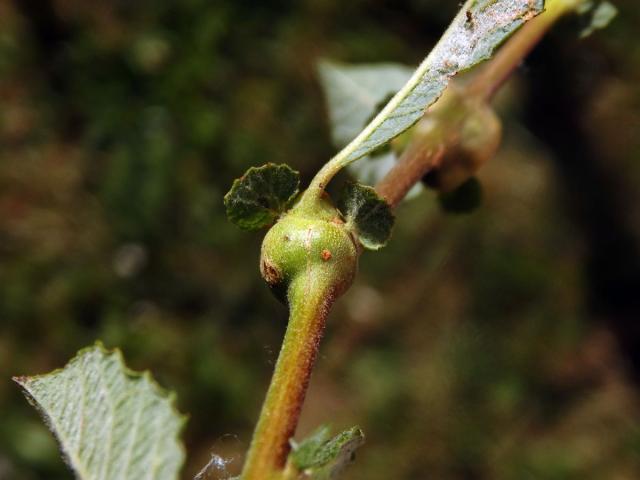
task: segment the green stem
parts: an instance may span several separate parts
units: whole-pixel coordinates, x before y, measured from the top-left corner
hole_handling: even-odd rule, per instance
[[[323,166],[314,177],[311,182],[308,189],[304,192],[300,202],[301,208],[314,208],[319,198],[321,198],[327,185],[336,174],[343,168],[351,162],[348,157],[349,152],[344,149]]]
[[[241,476],[241,480],[270,480],[280,478],[290,449],[289,440],[294,435],[324,328],[325,320],[334,299],[333,288],[325,286],[320,275],[311,269],[292,282],[289,291],[290,317],[280,353]]]

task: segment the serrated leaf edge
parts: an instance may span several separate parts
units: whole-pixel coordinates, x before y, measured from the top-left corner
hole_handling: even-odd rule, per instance
[[[65,461],[72,471],[76,473],[80,479],[89,479],[88,473],[78,471],[78,467],[83,463],[65,448],[65,441],[69,440],[64,438],[54,419],[47,414],[44,407],[39,403],[29,388],[28,383],[46,377],[62,373],[67,367],[80,359],[86,353],[96,350],[106,356],[114,355],[122,368],[122,373],[131,380],[136,381],[145,379],[154,391],[161,397],[167,400],[168,405],[179,420],[179,429],[176,435],[176,441],[182,457],[182,467],[186,456],[186,449],[180,437],[184,430],[190,415],[181,413],[176,406],[177,397],[175,392],[164,388],[156,381],[149,370],[136,371],[127,367],[122,351],[118,348],[109,349],[105,347],[102,341],[98,340],[92,345],[80,349],[64,366],[43,374],[13,376],[12,381],[19,385],[28,402],[37,410],[46,425],[54,436]]]
[[[345,191],[350,186],[357,186],[365,188],[374,194],[379,201],[387,205],[392,216],[393,222],[386,239],[384,242],[373,244],[363,239],[360,230],[357,225],[354,218],[351,217],[341,210],[340,212],[345,220],[345,227],[355,236],[362,247],[368,250],[375,251],[379,250],[387,245],[392,235],[393,229],[395,225],[395,216],[391,207],[385,199],[384,197],[380,196],[374,187],[354,181],[349,181],[345,187]]]
[[[363,431],[359,426],[355,426],[331,436],[329,425],[323,425],[298,444],[291,442],[292,450],[290,457],[290,461],[295,467],[299,471],[311,478],[315,478],[314,474],[321,473],[324,468],[335,468],[335,464],[337,457],[345,453],[345,446],[355,443],[349,447],[349,452],[352,453],[365,443],[366,439]],[[316,454],[320,451],[328,447],[328,445],[337,441],[340,437],[345,435],[349,438],[339,447],[333,447],[336,451],[330,452],[335,456],[326,458],[323,460],[317,460],[313,463],[309,465],[302,465],[296,462],[296,454],[301,447],[304,447],[305,443],[317,437],[315,440],[319,442],[316,446]],[[338,466],[340,471],[351,462],[347,461]],[[334,478],[335,469],[330,471],[330,478]]]
[[[233,224],[246,231],[253,231],[268,226],[268,224],[261,227],[255,228],[245,226],[236,222],[230,212],[228,202],[233,192],[244,180],[249,173],[263,169],[274,167],[287,167],[298,176],[297,185],[295,190],[283,203],[282,211],[266,208],[265,209],[273,213],[276,218],[278,218],[284,214],[291,206],[295,201],[296,197],[300,194],[300,172],[294,169],[285,163],[279,164],[269,162],[260,166],[253,166],[247,169],[241,177],[235,178],[230,189],[223,197],[223,203],[225,207],[225,212],[227,217]]]

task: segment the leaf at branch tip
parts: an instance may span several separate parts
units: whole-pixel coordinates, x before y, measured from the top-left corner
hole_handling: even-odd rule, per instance
[[[582,30],[580,37],[584,38],[592,34],[597,30],[606,28],[609,24],[618,14],[618,9],[611,3],[605,0],[601,2],[595,7],[590,1],[588,4],[591,8],[592,12],[591,16],[591,20],[588,26]]]
[[[289,208],[299,191],[300,178],[299,173],[285,164],[279,165],[267,164],[260,167],[252,167],[240,178],[235,180],[230,191],[225,195],[224,200],[227,215],[230,220],[241,228],[247,230],[256,230],[272,224],[283,213]]]
[[[368,154],[406,130],[422,117],[426,109],[439,98],[452,76],[489,58],[495,49],[518,28],[543,10],[544,0],[468,0],[435,47],[404,86],[362,132],[337,155],[347,162],[351,162]]]
[[[365,438],[361,428],[353,427],[329,439],[329,427],[323,426],[298,445],[294,445],[290,458],[294,466],[312,480],[328,480],[337,478],[337,476],[347,465],[353,461],[355,450],[364,443]]]
[[[354,229],[362,245],[367,249],[376,250],[385,246],[390,236],[395,218],[388,203],[378,195],[374,188],[356,183],[348,183],[339,200],[338,207],[347,220],[347,225]]]
[[[28,400],[38,409],[57,438],[67,461],[80,480],[108,479],[133,480],[173,480],[177,478],[185,456],[179,436],[186,419],[175,408],[174,394],[163,391],[153,380],[148,372],[138,374],[126,368],[119,350],[108,351],[98,342],[96,345],[82,350],[63,368],[44,375],[13,378],[23,389]]]

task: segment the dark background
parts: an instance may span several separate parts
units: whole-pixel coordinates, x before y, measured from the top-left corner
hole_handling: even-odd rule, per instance
[[[286,311],[263,286],[256,264],[262,235],[241,232],[226,221],[221,200],[234,178],[253,165],[288,162],[308,180],[333,153],[322,95],[314,66],[320,56],[348,62],[420,62],[455,14],[458,2],[440,0],[172,1],[16,0],[0,3],[0,479],[71,479],[50,434],[10,380],[11,375],[42,373],[63,365],[78,349],[101,338],[110,347],[120,347],[132,368],[150,369],[161,384],[177,392],[181,410],[191,415],[185,434],[188,456],[184,478],[192,478],[215,452],[228,458],[246,450],[286,324]],[[499,154],[480,174],[485,196],[481,208],[467,216],[443,214],[431,191],[400,207],[393,241],[382,252],[363,254],[358,281],[332,313],[299,430],[304,434],[326,421],[341,429],[359,423],[368,437],[347,479],[518,479],[640,479],[640,206],[640,9],[635,0],[615,0],[622,13],[609,28],[580,41],[581,20],[564,20],[538,47],[495,101],[504,122],[505,138]]]

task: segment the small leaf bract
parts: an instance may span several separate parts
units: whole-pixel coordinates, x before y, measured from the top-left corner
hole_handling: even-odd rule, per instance
[[[271,163],[260,167],[252,167],[240,178],[235,180],[230,191],[224,196],[224,202],[228,218],[239,227],[246,230],[257,230],[272,224],[291,206],[299,191],[300,178],[299,173],[285,164],[277,165]]]
[[[338,207],[347,220],[347,225],[354,229],[361,244],[367,249],[376,250],[385,246],[390,236],[395,218],[389,204],[379,196],[373,187],[355,183],[348,183],[339,200]]]

